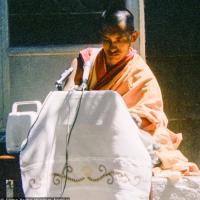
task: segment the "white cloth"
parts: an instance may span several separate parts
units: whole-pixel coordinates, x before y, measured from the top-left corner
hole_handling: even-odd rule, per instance
[[[139,137],[139,131],[136,125],[132,119],[124,102],[120,95],[115,92],[109,91],[87,91],[83,93],[79,112],[69,140],[68,150],[66,149],[69,132],[75,118],[77,109],[81,94],[81,91],[65,92],[52,92],[47,96],[37,120],[30,132],[27,144],[20,154],[20,163],[23,187],[26,197],[60,197],[65,184],[66,172],[66,151],[68,151],[68,163],[67,183],[62,197],[68,197],[73,200],[147,200],[151,185],[151,160],[149,155]]]
[[[200,198],[200,176],[183,176],[181,179],[180,177],[178,178],[175,177],[177,172],[176,171],[173,178],[171,175],[171,178],[157,177],[152,177],[152,189],[153,199],[156,200],[199,200]]]

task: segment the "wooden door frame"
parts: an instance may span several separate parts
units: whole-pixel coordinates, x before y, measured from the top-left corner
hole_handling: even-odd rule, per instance
[[[6,124],[7,119],[7,115],[10,109],[10,80],[9,65],[8,50],[9,46],[8,21],[8,9],[7,0],[0,0],[0,114],[0,131],[4,131]]]

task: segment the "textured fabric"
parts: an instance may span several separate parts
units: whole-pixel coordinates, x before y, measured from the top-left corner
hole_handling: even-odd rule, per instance
[[[170,171],[171,177],[172,178],[163,178],[162,176],[158,177],[153,177],[152,180],[152,189],[153,199],[156,200],[199,200],[200,198],[200,177],[196,176],[192,176],[188,177],[185,176],[179,179],[180,175],[176,172],[172,173]],[[164,173],[168,173],[170,172],[166,172]]]
[[[156,79],[149,67],[147,65],[134,49],[130,48],[130,51],[126,58],[115,66],[112,70],[108,71],[106,67],[103,49],[101,49],[97,55],[93,66],[91,66],[88,86],[90,90],[113,90],[119,93],[123,98],[133,118],[137,121],[139,126],[143,132],[147,132],[152,135],[153,139],[159,146],[156,151],[156,154],[162,162],[161,169],[164,170],[168,169],[181,171],[184,175],[198,175],[200,174],[197,166],[187,160],[180,151],[176,151],[182,140],[182,133],[175,134],[167,128],[168,120],[163,110],[163,102],[160,88]],[[89,60],[92,53],[92,48],[81,50],[80,55],[83,61],[86,62]]]
[[[74,90],[67,92],[52,92],[47,96],[40,113],[35,123],[30,132],[27,145],[20,154],[20,163],[23,187],[26,197],[68,197],[73,200],[148,200],[148,195],[150,191],[152,171],[151,170],[151,161],[147,151],[141,141],[138,134],[139,130],[131,118],[124,102],[118,93],[111,91],[86,91],[82,93]],[[78,104],[80,108],[76,119]],[[66,178],[67,178],[65,191],[64,189]],[[71,134],[70,131],[73,126]]]

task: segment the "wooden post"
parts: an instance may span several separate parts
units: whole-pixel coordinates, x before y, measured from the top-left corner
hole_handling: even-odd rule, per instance
[[[9,75],[10,77],[9,70],[9,66],[8,49],[9,45],[8,28],[8,11],[7,0],[0,0],[0,114],[0,130],[4,130],[6,125],[7,116],[10,109],[10,80]]]
[[[145,25],[144,8],[144,0],[126,0],[126,7],[134,14],[135,20],[134,25],[135,23],[135,28],[139,33],[139,37],[136,41],[135,43],[138,48],[139,54],[143,57],[144,61],[146,59],[145,50]]]

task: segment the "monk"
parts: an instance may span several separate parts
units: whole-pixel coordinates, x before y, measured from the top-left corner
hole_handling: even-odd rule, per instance
[[[168,120],[163,110],[163,101],[161,91],[158,83],[154,75],[151,70],[141,57],[136,50],[132,48],[132,44],[136,41],[138,34],[134,27],[134,17],[132,13],[125,8],[121,9],[112,9],[104,11],[101,17],[101,23],[100,32],[102,39],[102,47],[97,49],[93,48],[89,48],[81,50],[78,57],[74,59],[71,65],[74,70],[65,85],[64,90],[68,90],[76,85],[81,85],[83,82],[83,75],[84,69],[90,65],[89,71],[89,75],[87,79],[87,90],[112,90],[118,92],[124,100],[128,108],[133,119],[137,124],[141,133],[141,138],[146,146],[151,156],[154,167],[153,172],[155,175],[164,171],[167,172],[177,172],[180,176],[185,175],[199,175],[199,169],[194,163],[188,162],[188,159],[177,149],[182,139],[182,135],[174,133],[167,128]]]

